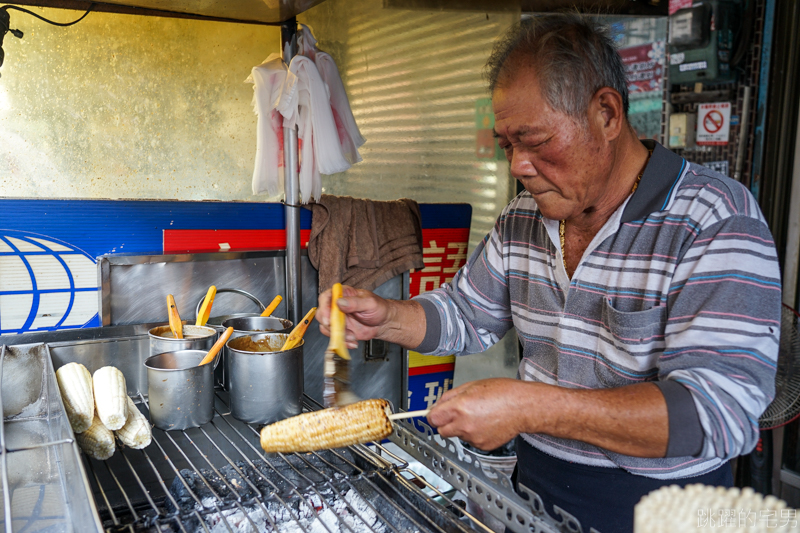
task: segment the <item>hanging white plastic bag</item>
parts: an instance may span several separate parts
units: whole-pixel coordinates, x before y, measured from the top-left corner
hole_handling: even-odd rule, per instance
[[[317,50],[315,62],[322,78],[329,88],[330,100],[342,152],[349,163],[354,164],[362,160],[357,148],[361,146],[366,142],[359,130],[352,112],[348,98],[336,64],[330,54]]]
[[[332,110],[327,86],[323,81],[314,62],[310,58],[298,55],[293,58],[288,71],[297,77],[297,83],[291,88],[283,87],[277,108],[286,121],[285,126],[292,127],[295,123],[298,128],[298,135],[302,141],[300,149],[300,189],[303,202],[308,202],[311,197],[318,198],[321,194],[321,181],[318,174],[334,174],[348,169],[351,165],[342,154]]]
[[[283,151],[283,117],[275,109],[275,103],[279,98],[287,77],[287,68],[278,54],[271,54],[261,65],[254,67],[245,82],[254,84],[253,107],[258,117],[257,126],[257,145],[252,185],[253,194],[260,194],[266,192],[272,197],[283,191],[284,160]]]

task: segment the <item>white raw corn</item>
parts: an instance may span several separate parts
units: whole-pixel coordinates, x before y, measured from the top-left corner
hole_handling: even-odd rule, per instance
[[[676,485],[661,488],[643,497],[634,509],[634,533],[684,533],[689,531],[702,530],[720,531],[738,533],[786,533],[798,531],[798,510],[788,508],[785,502],[772,496],[765,497],[748,487],[741,489],[737,488],[715,487],[698,484],[693,484],[682,488]]]
[[[146,447],[151,443],[152,433],[151,427],[148,420],[135,405],[131,398],[126,396],[127,400],[127,419],[124,426],[115,432],[118,439],[126,446],[136,449],[141,449]]]
[[[95,459],[100,460],[106,460],[114,454],[115,450],[114,435],[109,429],[105,427],[97,415],[94,416],[92,425],[84,432],[76,435],[76,440],[79,446],[86,454]]]
[[[261,447],[267,452],[302,452],[341,447],[383,439],[392,433],[392,424],[388,416],[391,412],[388,401],[381,399],[369,399],[343,407],[337,407],[304,413],[266,426],[261,430],[260,437]]]
[[[92,376],[85,366],[79,363],[72,362],[60,367],[56,372],[57,381],[67,416],[73,431],[79,433],[86,431],[92,424],[95,408],[93,391]]]
[[[124,376],[120,370],[112,366],[107,366],[99,369],[93,374],[93,384],[96,412],[100,419],[107,428],[113,431],[123,427],[127,418],[127,389]]]

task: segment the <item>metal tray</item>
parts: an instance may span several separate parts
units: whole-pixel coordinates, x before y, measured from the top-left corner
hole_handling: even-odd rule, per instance
[[[0,356],[0,379],[3,383],[3,397],[8,403],[27,395],[24,408],[17,414],[3,418],[0,422],[0,476],[2,480],[2,521],[5,532],[45,532],[50,533],[103,531],[73,433],[66,417],[47,345],[37,344],[11,347],[2,346]]]

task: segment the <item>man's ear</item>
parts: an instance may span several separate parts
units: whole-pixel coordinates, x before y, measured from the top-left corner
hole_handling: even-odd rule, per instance
[[[623,104],[621,95],[615,90],[609,87],[603,87],[594,93],[589,106],[590,121],[599,129],[606,141],[612,141],[619,137],[625,122]]]

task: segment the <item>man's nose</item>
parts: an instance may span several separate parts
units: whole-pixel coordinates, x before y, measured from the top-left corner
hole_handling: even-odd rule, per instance
[[[510,170],[513,177],[516,178],[532,177],[538,174],[534,165],[529,156],[526,152],[518,150],[514,150],[512,156]]]

